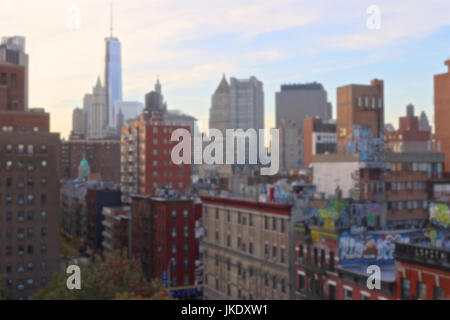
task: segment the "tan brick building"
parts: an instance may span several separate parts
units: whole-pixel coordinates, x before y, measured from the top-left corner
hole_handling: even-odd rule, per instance
[[[338,152],[342,153],[345,152],[345,147],[346,143],[353,140],[353,130],[356,125],[367,127],[371,129],[374,137],[378,138],[384,127],[384,84],[382,80],[373,79],[369,85],[349,85],[337,88],[337,132]]]
[[[289,241],[293,232],[290,227],[291,215],[291,206],[214,197],[202,197],[203,205],[203,213],[202,220],[204,228],[204,237],[202,241],[204,270],[204,298],[213,300],[224,299],[254,300],[267,299],[275,300],[290,299],[291,292],[290,287],[290,244],[294,241]]]

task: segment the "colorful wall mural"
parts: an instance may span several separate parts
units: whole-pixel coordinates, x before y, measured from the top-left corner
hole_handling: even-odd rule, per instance
[[[377,264],[394,264],[394,258],[395,242],[404,243],[409,243],[410,239],[418,233],[396,233],[374,234],[367,233],[355,234],[345,231],[339,235],[338,242],[340,264],[372,263]]]
[[[317,224],[329,228],[334,228],[334,226],[349,226],[349,206],[348,201],[339,199],[332,199],[328,200],[326,206],[310,206],[307,211],[307,214],[318,219]]]
[[[448,205],[443,203],[431,203],[429,208],[430,212],[430,219],[433,224],[439,227],[448,228],[450,228],[450,210]]]

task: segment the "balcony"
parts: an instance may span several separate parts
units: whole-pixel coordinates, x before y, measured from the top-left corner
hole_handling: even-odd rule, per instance
[[[408,244],[397,243],[395,249],[394,256],[396,260],[416,264],[426,265],[427,266],[445,270],[450,271],[450,251],[441,249]]]

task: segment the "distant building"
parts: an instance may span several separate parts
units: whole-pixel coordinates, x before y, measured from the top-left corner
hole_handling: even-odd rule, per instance
[[[399,118],[399,126],[398,130],[385,133],[386,149],[391,152],[403,152],[407,153],[414,152],[429,152],[433,151],[431,136],[431,132],[429,131],[420,130],[419,125],[419,118],[414,115],[414,105],[407,105],[407,116]]]
[[[332,123],[327,123],[319,118],[305,118],[303,125],[303,148],[304,160],[303,162],[305,167],[308,167],[312,160],[312,157],[317,154],[332,153],[336,153],[336,124]]]
[[[287,173],[291,170],[295,170],[301,169],[305,166],[303,162],[303,122],[305,118],[312,118],[319,117],[325,121],[331,120],[332,114],[332,107],[328,101],[327,94],[321,83],[314,83],[287,85],[282,85],[280,91],[276,93],[276,126],[280,131],[280,162],[280,167],[281,171]]]
[[[22,94],[19,99],[23,103],[19,103],[19,105],[23,105],[23,109],[20,109],[25,111],[29,109],[29,57],[25,50],[25,38],[21,36],[16,36],[12,37],[3,37],[2,42],[0,46],[0,60],[4,61],[11,65],[20,66],[22,70],[18,75],[16,86],[22,90]],[[12,79],[11,80],[11,84],[13,84]]]
[[[434,76],[434,107],[435,129],[435,133],[436,151],[445,153],[445,164],[444,171],[450,171],[450,131],[447,124],[450,122],[450,60],[446,60],[445,63],[449,69],[447,73],[440,74]]]
[[[121,143],[119,138],[108,138],[106,139],[94,139],[90,140],[82,139],[76,139],[65,141],[63,140],[61,144],[61,178],[71,180],[79,177],[79,166],[84,157],[89,165],[91,175],[93,173],[98,174],[103,181],[119,183],[120,181],[120,147]]]
[[[384,84],[382,80],[373,79],[369,85],[349,85],[337,88],[337,128],[338,152],[342,153],[346,152],[346,143],[353,141],[353,135],[355,126],[365,127],[370,129],[374,138],[381,138],[384,128]]]
[[[86,116],[84,110],[77,107],[73,110],[72,117],[72,126],[71,137],[76,137],[74,136],[81,137],[85,137],[86,131]]]
[[[134,119],[140,115],[144,107],[143,103],[135,101],[117,101],[113,104],[117,114],[121,111],[123,115],[124,121],[125,122],[131,119]]]
[[[425,112],[426,111],[422,111],[419,118],[419,130],[423,131],[427,131],[431,132],[432,130],[432,128],[430,124],[427,116]]]
[[[219,85],[213,95],[211,101],[211,105],[209,119],[209,128],[217,129],[221,131],[223,136],[225,137],[226,129],[229,128],[231,129],[229,122],[230,106],[230,88],[228,83],[224,75]]]
[[[100,77],[98,77],[96,85],[93,88],[93,92],[91,96],[85,96],[87,106],[91,109],[87,113],[88,130],[87,135],[88,139],[99,139],[103,138],[107,136],[107,126],[108,116],[107,112],[108,112],[106,101],[106,93],[105,89],[101,84]]]
[[[27,110],[25,107],[25,98],[26,94],[25,87],[25,70],[23,66],[12,64],[6,61],[0,60],[0,111],[23,111]]]

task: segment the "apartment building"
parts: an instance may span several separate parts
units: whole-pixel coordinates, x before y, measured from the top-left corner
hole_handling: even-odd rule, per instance
[[[204,272],[204,299],[216,300],[221,299],[260,300],[265,299],[282,300],[291,298],[290,277],[291,264],[290,257],[291,247],[291,206],[272,203],[264,203],[226,198],[210,197],[202,197],[203,207],[202,221],[204,228],[204,236],[202,241]]]

